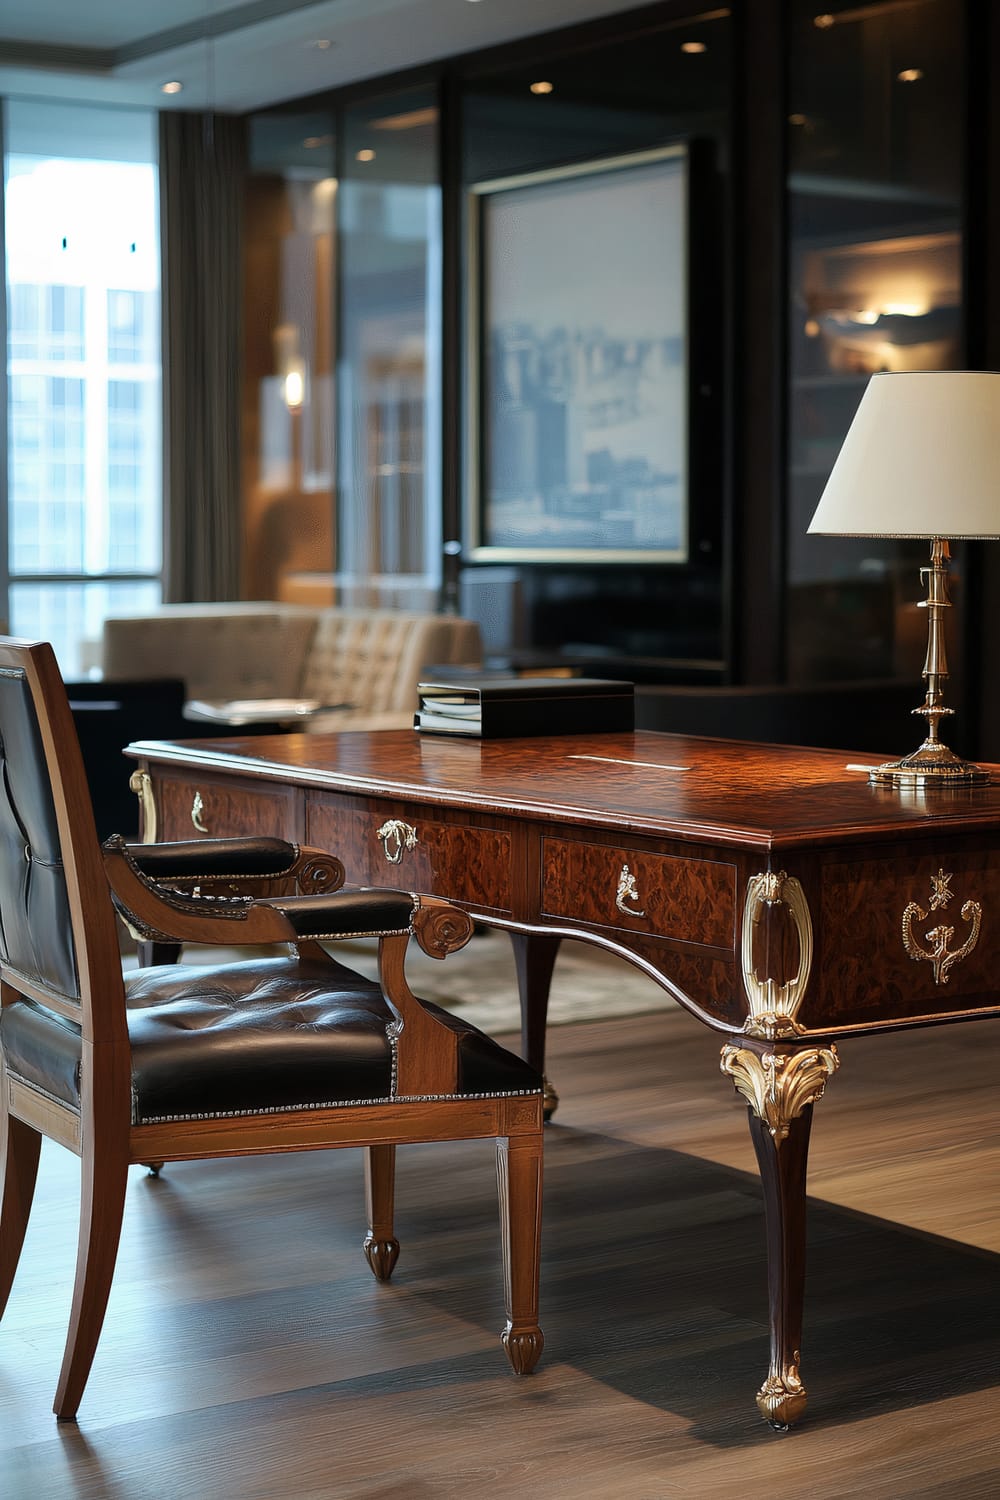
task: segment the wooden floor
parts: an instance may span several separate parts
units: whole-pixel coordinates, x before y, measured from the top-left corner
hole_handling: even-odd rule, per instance
[[[752,1399],[768,1362],[761,1210],[743,1106],[718,1069],[718,1039],[679,1012],[554,1029],[549,1063],[564,1102],[548,1136],[542,1320],[549,1342],[538,1374],[520,1382],[510,1375],[495,1334],[502,1320],[491,1145],[415,1147],[400,1155],[399,1195],[402,1256],[392,1285],[376,1285],[361,1257],[362,1167],[352,1152],[172,1166],[158,1182],[134,1169],[115,1290],[78,1426],[57,1427],[50,1409],[68,1311],[77,1193],[75,1161],[57,1148],[46,1149],[27,1250],[0,1335],[0,1493],[5,1499],[238,1500],[554,1496],[639,1500],[831,1497],[993,1497],[1000,1494],[1000,1123],[997,1028],[982,1022],[843,1045],[843,1065],[816,1111],[812,1148],[810,1262],[803,1369],[811,1405],[801,1428],[780,1436],[760,1422]]]

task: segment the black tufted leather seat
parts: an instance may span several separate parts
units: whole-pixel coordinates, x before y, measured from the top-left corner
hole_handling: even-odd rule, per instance
[[[129,1163],[343,1145],[365,1145],[370,1221],[365,1250],[375,1275],[387,1280],[399,1249],[391,1221],[395,1142],[493,1135],[498,1141],[508,1319],[502,1338],[515,1371],[529,1372],[543,1348],[537,1315],[541,1166],[542,1080],[522,1061],[470,1025],[410,994],[402,960],[411,933],[435,957],[462,946],[472,929],[468,917],[446,903],[397,891],[337,889],[344,871],[335,857],[270,839],[136,847],[114,837],[99,850],[65,693],[49,647],[0,640],[0,1098],[3,1114],[0,1196],[0,1313],[10,1292],[26,1228],[42,1133],[80,1154],[83,1174],[82,1221],[71,1325],[54,1409],[62,1419],[76,1414],[100,1331],[115,1261]],[[146,941],[290,945],[288,956],[225,964],[169,965],[122,975],[112,904]],[[370,981],[328,956],[321,941],[378,934],[381,983]]]
[[[297,957],[239,962],[202,970],[185,964],[138,971],[125,977],[132,1067],[132,1124],[218,1119],[283,1111],[400,1102],[396,1087],[397,1021],[377,985],[338,962]],[[3,1012],[2,1039],[8,1073],[77,1109],[80,1105],[81,1029],[27,1001],[18,1001]],[[458,1076],[452,1098],[537,1094],[538,1074],[473,1026],[424,1001],[424,1009],[452,1031],[458,1040]],[[188,1045],[190,1033],[197,1033],[197,1049]]]

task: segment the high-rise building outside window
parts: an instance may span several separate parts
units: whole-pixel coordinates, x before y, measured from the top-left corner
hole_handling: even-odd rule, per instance
[[[65,676],[77,675],[89,665],[104,616],[110,612],[148,609],[161,599],[162,539],[158,196],[155,117],[151,112],[15,101],[4,108],[5,258],[8,318],[8,443],[7,508],[0,608],[14,634],[52,640]]]

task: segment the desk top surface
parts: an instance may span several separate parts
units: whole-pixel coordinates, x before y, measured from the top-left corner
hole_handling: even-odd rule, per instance
[[[1000,831],[1000,767],[991,785],[914,792],[870,785],[866,770],[884,757],[648,732],[479,741],[403,730],[134,743],[125,754],[162,767],[172,766],[341,792],[416,800],[433,804],[714,843],[778,848],[923,837],[939,832]]]

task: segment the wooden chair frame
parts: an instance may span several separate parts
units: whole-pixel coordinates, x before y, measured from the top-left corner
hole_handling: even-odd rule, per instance
[[[322,955],[316,940],[297,934],[294,903],[257,897],[236,916],[218,915],[218,903],[174,890],[159,893],[142,879],[120,839],[98,846],[88,791],[63,684],[49,646],[0,640],[0,671],[23,672],[35,706],[60,837],[76,955],[79,995],[67,995],[5,966],[0,973],[0,1005],[25,998],[81,1027],[80,1109],[54,1099],[7,1071],[0,1025],[0,1314],[8,1299],[27,1228],[43,1135],[80,1156],[82,1186],[79,1237],[70,1326],[53,1409],[62,1421],[75,1418],[101,1331],[120,1238],[129,1165],[351,1146],[366,1148],[367,1257],[376,1277],[388,1279],[399,1251],[393,1224],[394,1148],[403,1142],[495,1137],[497,1144],[506,1322],[501,1337],[512,1367],[520,1374],[532,1370],[543,1348],[538,1313],[542,1161],[542,1095],[440,1098],[456,1088],[457,1036],[412,996],[403,971],[409,932],[394,932],[379,938],[381,991],[401,1022],[398,1048],[398,1101],[176,1123],[132,1124],[131,1061],[120,953],[110,890],[146,931],[171,942],[232,943],[292,942],[302,954]],[[427,951],[440,958],[466,941],[472,925],[465,913],[435,898],[415,898],[410,930]],[[303,869],[313,865],[321,851],[304,851]],[[336,903],[337,895],[313,898]]]

